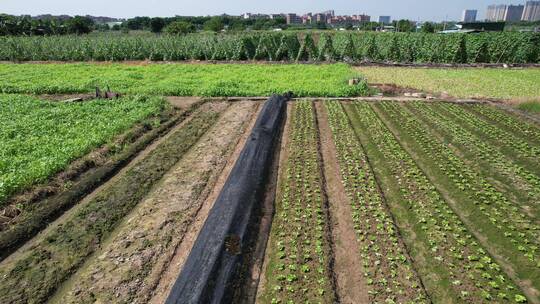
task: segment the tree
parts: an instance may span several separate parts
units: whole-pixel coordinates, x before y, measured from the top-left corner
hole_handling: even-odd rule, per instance
[[[396,22],[394,21],[397,24],[395,24],[397,32],[412,32],[414,27],[413,26],[412,22],[408,20],[403,19]]]
[[[204,25],[204,29],[210,31],[217,32],[221,31],[224,27],[224,24],[221,17],[212,17],[212,18],[205,22]]]
[[[110,26],[106,23],[101,23],[103,24],[97,24],[96,26],[96,30],[101,31],[101,32],[108,31],[110,30]]]
[[[153,33],[160,33],[163,29],[165,26],[165,22],[163,18],[155,17],[150,20],[150,28]]]
[[[66,26],[68,30],[68,33],[72,34],[76,34],[78,35],[90,33],[93,29],[94,23],[90,18],[80,16],[76,16],[66,21]]]
[[[320,21],[316,23],[316,28],[319,29],[327,29],[327,24],[324,22]]]
[[[150,23],[151,19],[148,17],[136,17],[127,20],[126,25],[129,30],[140,30],[147,29],[150,27]]]
[[[165,31],[167,34],[176,35],[182,35],[190,33],[195,32],[195,26],[192,24],[188,22],[184,21],[174,21],[165,27]]]
[[[422,26],[421,31],[424,33],[433,33],[435,32],[435,28],[433,24],[430,22],[425,22]]]

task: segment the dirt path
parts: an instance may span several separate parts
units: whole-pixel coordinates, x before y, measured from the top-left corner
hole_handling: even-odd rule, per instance
[[[251,105],[251,110],[248,116],[244,119],[245,124],[232,129],[224,130],[225,135],[229,131],[239,132],[242,136],[238,136],[232,147],[234,150],[228,159],[223,159],[221,169],[215,172],[218,176],[213,185],[207,187],[206,199],[201,197],[203,201],[196,215],[185,233],[182,241],[172,253],[162,271],[148,303],[164,303],[181,271],[183,265],[204,223],[209,212],[218,196],[232,169],[235,163],[237,158],[250,134],[259,112],[261,103],[250,101],[243,101],[238,104]]]
[[[345,304],[364,303],[369,303],[368,289],[363,274],[363,267],[359,257],[361,251],[357,242],[354,228],[354,224],[351,217],[352,211],[349,200],[346,195],[341,179],[336,149],[332,139],[331,131],[328,122],[328,115],[321,102],[315,102],[318,118],[324,168],[324,172],[326,179],[326,191],[329,200],[331,220],[333,226],[332,230],[334,243],[333,248],[335,261],[334,265],[337,287],[337,292],[340,302]]]

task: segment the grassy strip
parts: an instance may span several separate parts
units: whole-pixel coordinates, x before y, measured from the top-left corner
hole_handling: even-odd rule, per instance
[[[489,181],[466,164],[449,148],[433,129],[426,125],[403,107],[390,101],[376,106],[381,116],[394,133],[399,138],[405,148],[442,196],[470,233],[479,239],[474,241],[479,249],[474,254],[483,266],[481,269],[474,265],[474,269],[481,271],[482,278],[478,282],[485,279],[481,295],[487,300],[498,298],[502,301],[501,293],[508,297],[510,293],[515,288],[508,278],[501,280],[499,276],[507,277],[504,272],[523,288],[523,292],[530,296],[534,295],[539,276],[537,269],[538,254],[536,250],[538,235],[538,227],[491,185]],[[483,262],[484,257],[490,258],[491,262]],[[484,275],[487,271],[491,276]]]
[[[521,301],[523,297],[515,292],[516,288],[501,269],[477,242],[462,222],[431,183],[427,176],[418,166],[403,145],[403,139],[393,133],[367,103],[357,103],[353,105],[347,105],[346,110],[361,141],[374,165],[374,170],[385,192],[389,205],[413,257],[420,275],[433,302],[438,303],[451,303],[462,302],[485,303],[495,299],[500,302],[509,302],[514,298]]]
[[[63,281],[80,266],[89,255],[93,253],[108,236],[122,218],[127,215],[152,187],[214,123],[220,114],[216,111],[208,110],[198,112],[187,124],[173,134],[142,160],[130,169],[114,184],[104,190],[87,204],[75,213],[72,218],[55,228],[34,246],[23,252],[13,265],[5,265],[0,271],[0,276],[4,279],[0,288],[0,302],[7,303],[31,303],[44,302],[59,285]]]
[[[460,68],[453,69],[443,68],[438,69],[381,67],[363,67],[358,69],[367,79],[371,83],[380,83],[391,84],[440,94],[445,92],[452,96],[462,98],[490,98],[513,99],[538,99],[540,95],[540,69],[536,68],[516,69],[494,69]]]
[[[348,86],[348,79],[360,76],[346,64],[305,65],[301,64],[267,65],[253,64],[160,64],[140,65],[118,64],[0,64],[0,92],[11,93],[53,94],[94,92],[95,86],[110,86],[111,90],[133,94],[153,94],[175,96],[268,96],[274,93],[292,91],[298,96],[353,96],[369,94],[366,82],[352,86]]]
[[[269,243],[269,255],[270,261],[267,266],[265,291],[261,299],[262,303],[303,303],[312,302],[317,300],[323,303],[334,303],[334,293],[332,289],[332,275],[330,271],[330,246],[327,235],[328,225],[326,210],[326,199],[323,194],[323,181],[322,172],[319,164],[318,145],[318,137],[313,104],[307,101],[301,101],[293,104],[291,119],[290,141],[288,149],[288,158],[281,176],[276,203],[276,208]]]
[[[516,107],[519,109],[527,112],[536,114],[540,113],[540,102],[536,101],[530,101],[528,102],[521,103]]]
[[[68,184],[69,188],[64,190],[53,196],[44,199],[25,203],[31,203],[32,205],[23,207],[22,213],[17,216],[13,223],[9,223],[8,228],[0,232],[0,260],[4,258],[37,233],[44,228],[64,211],[70,208],[77,203],[87,194],[105,182],[115,174],[130,161],[151,142],[172,127],[182,119],[188,116],[198,104],[195,104],[192,108],[187,111],[175,114],[172,112],[165,113],[159,126],[152,129],[152,126],[148,126],[149,130],[130,144],[120,147],[118,151],[114,151],[108,156],[109,160],[103,164],[84,173]]]

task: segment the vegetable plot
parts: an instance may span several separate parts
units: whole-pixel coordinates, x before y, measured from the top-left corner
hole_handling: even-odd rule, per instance
[[[0,163],[0,208],[8,196],[34,184],[44,181],[53,174],[63,169],[73,160],[110,141],[117,135],[143,119],[161,112],[167,106],[162,98],[128,97],[114,102],[94,100],[82,103],[71,103],[49,102],[26,96],[0,94]]]
[[[95,86],[104,87],[108,86],[115,91],[127,94],[142,94],[176,96],[208,96],[212,97],[231,96],[267,96],[292,91],[298,96],[331,96],[336,97],[363,96],[368,94],[368,87],[365,81],[353,86],[348,86],[348,79],[359,78],[359,74],[346,64],[330,64],[318,65],[296,64],[151,64],[144,65],[116,64],[79,64],[0,64],[0,92],[8,93],[55,94],[86,93],[94,93]]]
[[[317,131],[314,110],[312,103],[308,101],[301,101],[292,104],[290,132],[290,142],[287,148],[288,157],[279,184],[279,195],[276,201],[276,207],[269,244],[268,265],[266,272],[266,289],[262,298],[264,303],[334,303],[334,296],[332,275],[330,269],[330,243],[328,229],[327,202],[323,190],[323,180],[318,149],[319,139]]]
[[[419,168],[409,153],[401,146],[399,141],[368,104],[360,102],[346,106],[347,112],[353,123],[355,131],[367,147],[369,157],[376,163],[375,170],[381,180],[399,228],[403,230],[406,244],[411,248],[411,254],[415,259],[420,276],[425,278],[426,289],[434,302],[453,300],[480,303],[515,301],[520,302],[526,300],[498,264],[472,234],[468,231],[467,227],[435,188],[423,171]]]

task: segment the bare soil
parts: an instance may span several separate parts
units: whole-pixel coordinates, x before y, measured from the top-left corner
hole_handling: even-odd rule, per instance
[[[224,157],[222,160],[221,170],[215,170],[216,177],[213,184],[208,186],[206,196],[201,198],[201,203],[200,208],[185,232],[182,240],[171,254],[158,279],[155,288],[152,293],[151,298],[148,299],[148,303],[164,303],[182,269],[182,267],[188,256],[201,228],[202,228],[207,216],[227,179],[242,149],[250,134],[257,117],[260,110],[260,102],[246,101],[241,103],[251,105],[251,109],[249,115],[245,117],[243,125],[235,128],[227,128],[223,133],[238,132],[242,135],[236,137],[236,142],[233,141],[231,148],[234,149],[228,158]]]
[[[341,176],[338,162],[336,149],[332,139],[328,118],[321,102],[316,102],[315,105],[317,110],[324,168],[324,172],[326,179],[326,191],[329,200],[333,239],[334,266],[337,288],[337,293],[340,303],[348,304],[361,303],[370,303],[369,298],[367,284],[362,274],[364,273],[362,264],[359,257],[360,250],[354,229],[354,224],[351,217],[352,211],[348,197],[341,181]]]
[[[179,109],[184,110],[185,110],[189,108],[195,104],[202,101],[202,99],[198,97],[185,97],[169,96],[165,98],[170,104]]]

